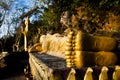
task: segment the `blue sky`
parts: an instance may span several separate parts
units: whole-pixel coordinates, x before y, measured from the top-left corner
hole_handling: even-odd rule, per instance
[[[36,5],[35,4],[33,1],[34,0],[15,0],[11,7],[10,6],[10,10],[5,16],[7,21],[9,21],[9,24],[11,20],[10,20],[12,17],[13,15],[15,17],[16,16],[17,18],[19,13],[21,16],[22,13],[16,11],[15,8],[22,9],[25,7],[28,7],[28,9],[25,9],[25,12],[27,12]],[[7,33],[8,27],[10,27],[10,29],[13,33],[14,31],[14,26],[13,25],[9,26],[5,24],[4,26],[3,24],[0,28],[0,38],[4,35],[8,34]]]
[[[25,6],[29,7],[33,7],[34,5],[33,0],[15,0],[14,4],[15,6],[23,8]]]

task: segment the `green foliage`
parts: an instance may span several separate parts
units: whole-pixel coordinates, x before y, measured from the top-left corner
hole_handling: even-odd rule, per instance
[[[110,11],[115,13],[114,14],[118,15],[120,12],[119,8],[120,6],[120,0],[113,0],[115,1],[107,0],[91,0],[93,1],[89,0],[51,0],[47,1],[52,3],[51,4],[50,6],[49,4],[47,8],[44,8],[44,12],[42,16],[41,18],[40,16],[40,22],[42,23],[41,27],[42,26],[41,28],[43,28],[44,32],[51,31],[51,30],[55,32],[56,30],[56,32],[60,32],[63,31],[64,28],[60,26],[62,25],[60,23],[61,13],[64,11],[69,11],[73,14],[77,13],[76,12],[75,8],[76,8],[84,4],[85,4],[86,11],[87,15],[85,16],[89,17],[89,21],[97,26],[99,26],[104,25],[102,24],[106,21],[105,20],[107,14],[106,11]],[[45,4],[45,2],[47,0],[43,0]],[[98,24],[100,25],[97,25]]]
[[[44,10],[44,13],[42,17],[40,17],[40,21],[42,22],[42,25],[41,25],[47,33],[47,31],[52,31],[50,30],[54,31],[53,30],[55,31],[53,32],[58,31],[58,29],[60,26],[60,15],[61,13],[57,11],[54,7],[55,6],[50,6]]]

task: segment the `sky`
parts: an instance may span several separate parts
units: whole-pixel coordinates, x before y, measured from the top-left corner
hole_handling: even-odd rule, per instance
[[[25,7],[29,7],[28,8],[27,10],[26,8],[24,12],[27,12],[35,6],[35,2],[34,4],[33,0],[16,0],[12,3],[12,7],[11,5],[10,9],[6,15],[5,14],[6,21],[3,22],[9,21],[7,22],[11,23],[11,20],[9,19],[14,18],[11,16],[18,17],[18,13],[20,16],[22,14],[19,10],[19,12],[15,10],[15,8],[22,9]],[[8,27],[10,27],[11,32],[14,32],[15,30],[13,27],[15,26],[11,25],[9,26],[5,24],[1,26],[0,29],[0,38],[3,36],[7,34]],[[33,19],[32,17],[31,19]]]

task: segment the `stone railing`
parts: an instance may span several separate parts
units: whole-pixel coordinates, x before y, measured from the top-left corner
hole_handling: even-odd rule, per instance
[[[32,53],[30,53],[30,57],[29,59],[31,71],[34,80],[120,80],[120,75],[119,77],[120,71],[120,66],[107,66],[109,67],[104,66],[98,67],[99,66],[94,67],[90,67],[74,68],[67,68],[65,64],[66,64],[65,61],[66,63],[65,59],[61,59],[57,57],[48,55],[48,54]]]

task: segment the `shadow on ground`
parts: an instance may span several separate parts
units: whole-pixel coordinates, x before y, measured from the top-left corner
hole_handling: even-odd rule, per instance
[[[0,80],[26,80],[26,78],[24,73],[24,69],[27,65],[28,67],[28,61],[29,63],[28,59],[29,61],[29,56],[28,52],[11,52],[13,53],[8,53],[10,54],[3,58],[4,60],[3,59],[4,63],[4,64],[8,65],[2,68],[0,68]]]

